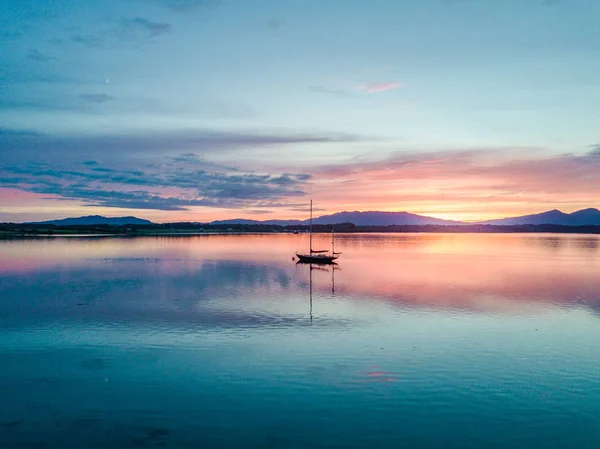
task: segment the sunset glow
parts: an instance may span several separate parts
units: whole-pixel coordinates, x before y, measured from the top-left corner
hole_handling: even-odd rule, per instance
[[[1,83],[4,87],[0,110],[0,221],[27,221],[96,214],[108,216],[134,215],[156,221],[207,221],[236,218],[271,219],[306,219],[306,205],[312,197],[320,214],[344,211],[404,211],[446,219],[476,221],[559,209],[565,212],[600,206],[600,137],[597,118],[600,114],[600,43],[587,31],[597,26],[598,3],[582,0],[555,2],[511,0],[494,5],[493,15],[483,2],[433,0],[404,2],[377,0],[366,11],[343,2],[308,2],[297,8],[270,0],[250,6],[250,2],[182,1],[65,2],[4,0],[0,11]]]

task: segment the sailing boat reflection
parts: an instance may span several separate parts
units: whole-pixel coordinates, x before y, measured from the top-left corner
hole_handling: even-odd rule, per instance
[[[313,306],[313,270],[318,270],[327,272],[331,272],[332,276],[332,287],[331,291],[333,297],[335,294],[335,271],[340,269],[338,263],[330,263],[326,264],[320,263],[314,263],[306,262],[301,260],[296,263],[296,265],[309,265],[309,309],[310,321],[312,324],[313,316],[312,312]]]

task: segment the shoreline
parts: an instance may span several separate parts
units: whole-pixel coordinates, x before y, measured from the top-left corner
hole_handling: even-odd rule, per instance
[[[291,232],[265,231],[234,231],[182,232],[178,231],[164,232],[133,232],[125,233],[113,232],[99,233],[87,232],[55,232],[51,233],[45,232],[0,232],[0,239],[38,238],[42,239],[57,238],[90,238],[109,237],[113,238],[164,237],[238,236],[245,235],[302,235],[307,233],[296,234]],[[563,230],[525,230],[521,229],[509,230],[481,230],[477,231],[471,230],[439,230],[360,230],[336,232],[336,235],[369,234],[547,234],[556,234],[595,235],[600,236],[600,229],[588,230],[577,229]],[[313,231],[313,234],[330,234],[330,231]]]
[[[46,238],[65,237],[133,237],[156,236],[202,236],[225,235],[262,235],[285,234],[294,235],[293,233],[281,232],[232,232],[234,231],[226,232],[219,231],[213,232],[176,232],[160,232],[116,233],[80,233],[74,232],[44,233],[42,232],[38,233],[0,232],[0,238],[7,237],[25,237],[29,238],[34,237]]]
[[[0,238],[67,237],[96,237],[105,236],[118,237],[155,236],[202,236],[235,235],[266,235],[273,234],[300,235],[308,233],[310,227],[302,225],[293,226],[244,224],[220,225],[180,223],[145,225],[122,225],[118,226],[104,225],[75,225],[67,226],[0,223]],[[341,223],[333,225],[313,225],[312,232],[316,234],[327,233],[346,234],[367,233],[386,233],[409,234],[413,233],[476,234],[512,233],[569,234],[600,235],[600,225],[573,226],[548,224],[526,225],[420,225],[358,226],[351,223]]]

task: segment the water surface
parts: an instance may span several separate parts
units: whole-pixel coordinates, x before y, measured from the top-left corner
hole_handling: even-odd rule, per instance
[[[0,241],[0,448],[9,448],[329,448],[402,447],[445,448],[598,447],[600,406],[600,238],[576,235],[350,234],[338,236],[336,248],[343,252],[337,266],[295,265],[293,251],[306,244],[305,236],[287,235],[114,238],[64,238]],[[316,243],[327,248],[329,236],[322,235]]]

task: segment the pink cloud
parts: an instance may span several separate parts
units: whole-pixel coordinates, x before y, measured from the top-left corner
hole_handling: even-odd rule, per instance
[[[314,176],[313,196],[319,198],[319,204],[330,211],[349,210],[401,210],[428,215],[444,214],[445,218],[473,220],[534,213],[559,207],[568,212],[589,207],[598,207],[600,188],[597,178],[600,167],[600,153],[596,150],[587,153],[571,154],[546,154],[533,148],[506,148],[502,147],[428,152],[408,151],[396,153],[386,158],[320,165],[309,170]]]
[[[361,86],[357,89],[368,93],[373,93],[378,92],[395,89],[402,86],[402,83],[398,82],[385,82],[387,83],[371,84]]]

